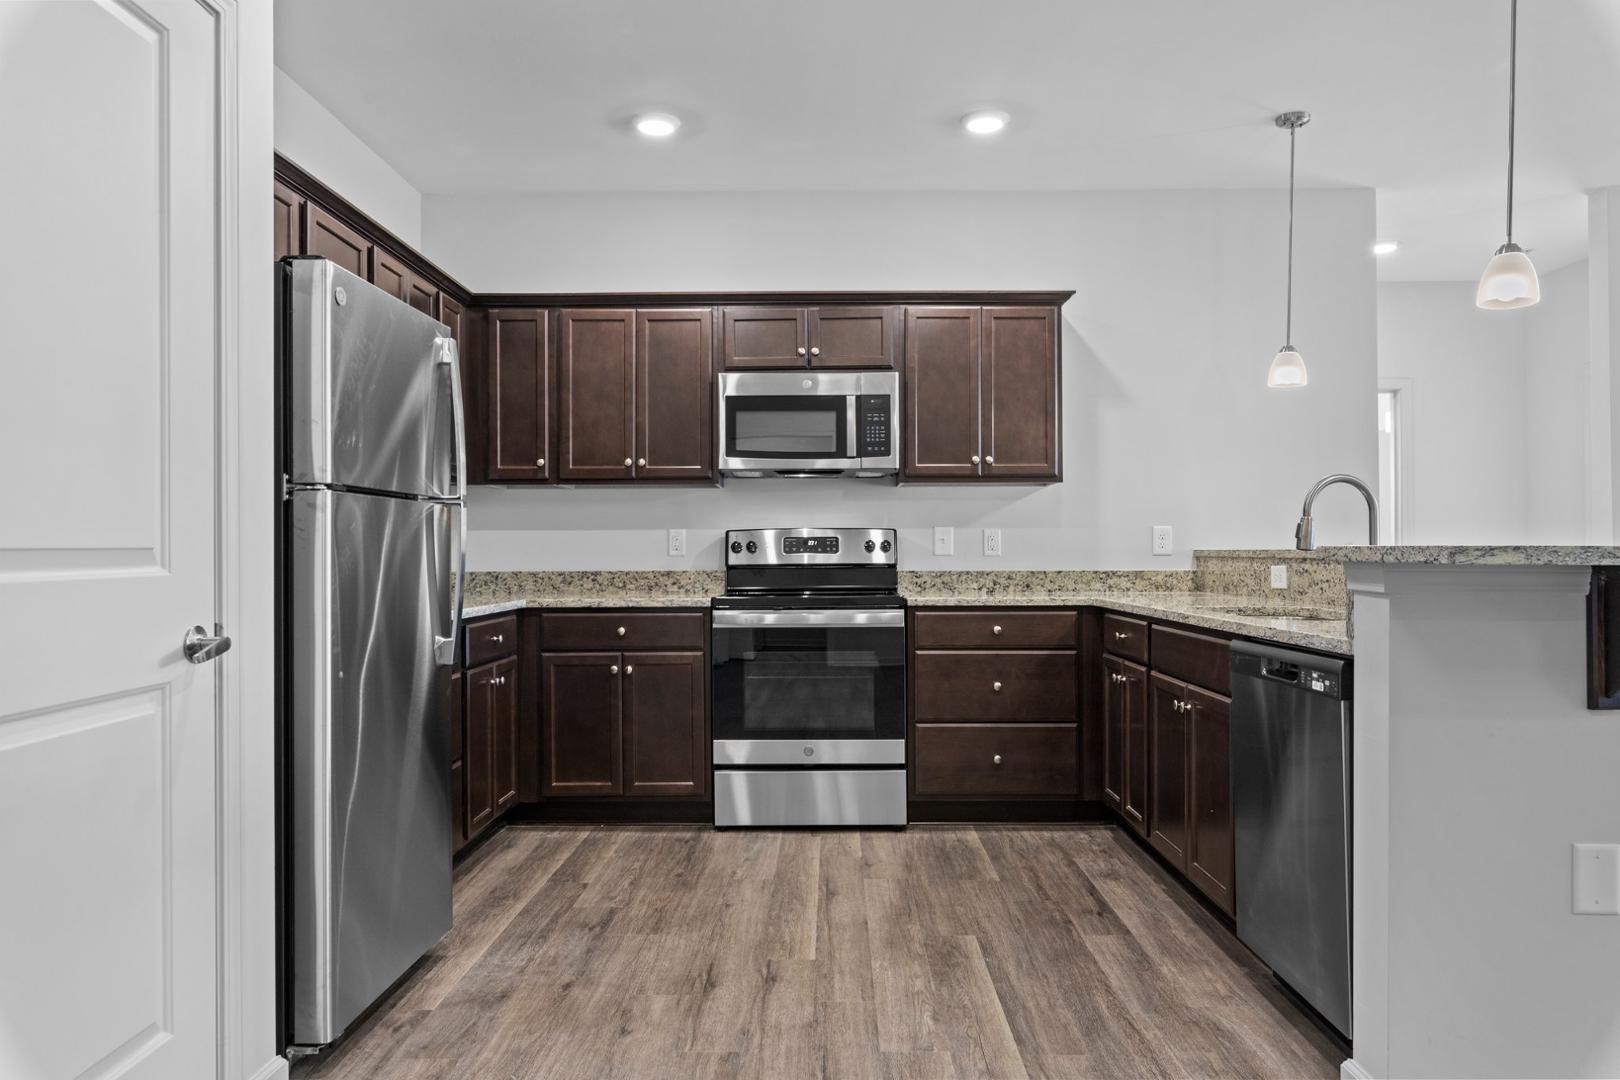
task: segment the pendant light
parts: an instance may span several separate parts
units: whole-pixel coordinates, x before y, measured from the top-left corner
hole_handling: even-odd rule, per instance
[[[1272,360],[1267,377],[1267,388],[1278,389],[1300,388],[1307,385],[1308,377],[1303,359],[1292,343],[1291,331],[1293,246],[1295,183],[1295,138],[1298,129],[1311,121],[1310,113],[1302,111],[1292,111],[1275,116],[1275,125],[1288,130],[1290,141],[1289,204],[1288,255],[1285,343]]]
[[[1510,48],[1508,118],[1508,152],[1506,242],[1496,250],[1481,277],[1476,297],[1476,307],[1489,310],[1505,310],[1526,307],[1538,303],[1540,298],[1539,279],[1528,254],[1512,240],[1515,130],[1516,52],[1517,0],[1510,0]]]

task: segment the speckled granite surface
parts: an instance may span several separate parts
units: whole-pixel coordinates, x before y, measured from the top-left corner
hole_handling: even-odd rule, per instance
[[[1056,570],[995,570],[991,571],[900,571],[900,590],[906,595],[973,597],[992,597],[1005,593],[1060,593],[1064,594],[1130,592],[1192,592],[1195,588],[1194,572],[1186,570]]]
[[[1570,566],[1620,565],[1620,546],[1492,545],[1366,545],[1322,547],[1306,552],[1289,549],[1238,549],[1202,550],[1195,552],[1195,559],[1212,558],[1266,559],[1273,562],[1308,561],[1443,565]]]
[[[1272,557],[1272,553],[1237,554],[1197,551],[1195,555],[1195,591],[1224,595],[1248,596],[1268,602],[1293,603],[1346,609],[1348,604],[1343,562],[1333,560],[1315,559],[1285,561]],[[1284,589],[1271,588],[1270,567],[1279,563],[1287,567],[1288,583]]]
[[[724,590],[723,571],[672,571],[473,571],[468,574],[463,617],[472,618],[523,608],[707,608],[710,597]]]

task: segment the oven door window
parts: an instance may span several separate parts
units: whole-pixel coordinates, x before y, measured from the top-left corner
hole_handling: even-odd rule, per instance
[[[830,460],[848,457],[848,398],[844,396],[773,396],[730,396],[725,399],[726,419],[726,457],[737,458]]]
[[[712,693],[714,739],[904,739],[904,631],[896,627],[792,627],[718,628],[714,629]]]

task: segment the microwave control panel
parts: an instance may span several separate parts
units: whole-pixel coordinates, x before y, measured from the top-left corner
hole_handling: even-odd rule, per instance
[[[864,458],[880,458],[889,456],[891,452],[891,432],[892,398],[886,394],[860,394],[857,399],[858,437],[858,456]]]

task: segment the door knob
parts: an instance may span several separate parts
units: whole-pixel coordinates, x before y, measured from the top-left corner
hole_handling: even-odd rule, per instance
[[[638,467],[645,467],[647,463],[645,458],[638,458],[636,463]]]
[[[194,625],[184,635],[182,648],[184,656],[189,662],[200,665],[218,657],[229,651],[232,645],[232,639],[222,633],[223,628],[219,624],[215,624],[214,633],[211,637],[203,625]]]
[[[985,459],[985,463],[988,464],[993,465],[995,460],[993,455],[986,455]]]
[[[999,681],[995,681],[992,685],[993,691],[1000,692],[1002,688],[1002,683]]]
[[[1002,762],[1002,756],[998,754],[994,754],[992,759],[994,764],[999,766]]]
[[[633,463],[632,459],[627,457],[624,461],[624,467],[631,467]]]
[[[627,664],[624,667],[624,674],[627,676],[633,674],[633,665]]]
[[[971,463],[976,465],[980,464],[981,460],[979,455],[976,454],[971,456]]]
[[[615,664],[610,666],[610,674],[616,675],[620,672],[619,665]]]
[[[810,356],[819,356],[821,351],[818,347],[811,347],[810,352]]]
[[[801,346],[796,349],[797,355],[802,356],[806,355],[806,348]]]
[[[536,466],[543,468],[545,465],[545,459],[542,457],[537,459]]]

